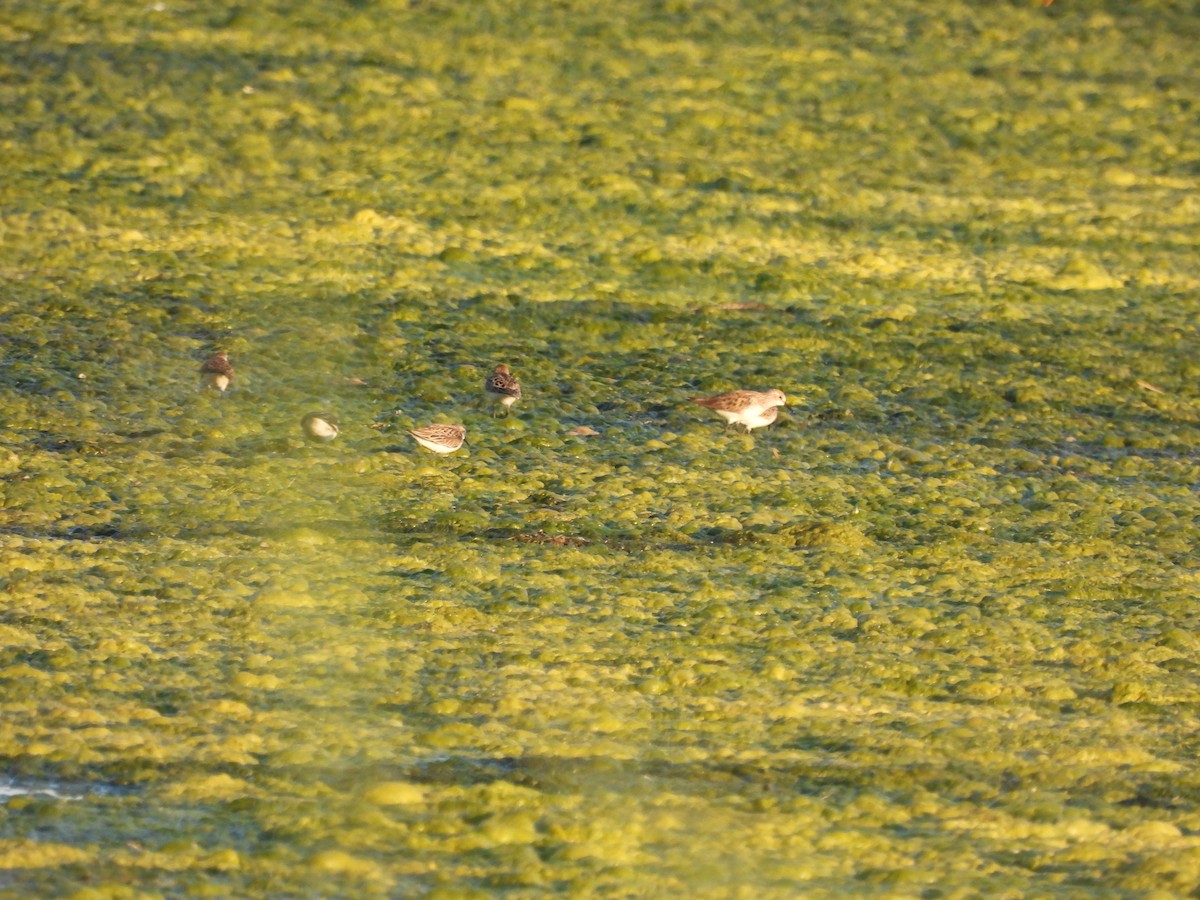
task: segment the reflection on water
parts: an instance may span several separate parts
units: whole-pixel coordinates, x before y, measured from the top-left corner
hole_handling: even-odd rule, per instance
[[[0,781],[0,800],[18,796],[45,796],[63,800],[78,800],[83,798],[84,794],[80,793],[65,793],[58,787],[53,787],[29,783],[24,784],[9,780]]]
[[[67,801],[79,801],[91,796],[115,796],[131,793],[129,788],[109,784],[89,783],[75,783],[65,784],[42,781],[23,781],[11,778],[0,780],[0,802],[15,797],[43,797]]]

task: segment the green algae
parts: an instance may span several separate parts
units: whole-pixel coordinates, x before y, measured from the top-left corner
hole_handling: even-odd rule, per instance
[[[1,29],[3,122],[0,509],[0,757],[13,795],[0,812],[5,895],[517,896],[1184,895],[1200,886],[1200,787],[1197,783],[1197,400],[1195,16],[1184,4],[856,4],[709,4],[480,4],[14,5]],[[754,438],[728,432],[685,399],[737,386],[784,389],[793,405]],[[442,417],[467,424],[467,448],[446,459],[421,453],[403,431]],[[480,385],[496,361],[511,364],[526,392],[508,419],[493,419]],[[216,347],[230,352],[238,377],[226,397],[198,392],[198,363]],[[343,432],[331,446],[307,445],[297,423],[315,407],[336,412]]]

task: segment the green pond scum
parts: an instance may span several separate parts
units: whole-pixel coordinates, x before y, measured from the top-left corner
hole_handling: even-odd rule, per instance
[[[0,30],[0,898],[295,897],[1170,898],[1200,893],[1200,75],[1200,12],[1184,0],[971,0],[826,3],[773,0],[150,2],[9,0]],[[782,389],[790,401],[772,426],[742,435],[687,399],[736,389]],[[436,457],[404,433],[435,421],[466,425],[464,449]],[[500,418],[482,384],[500,362],[522,381],[522,401]],[[200,364],[224,350],[237,373],[225,394],[201,389]],[[337,441],[307,441],[300,421],[315,410],[337,417]]]

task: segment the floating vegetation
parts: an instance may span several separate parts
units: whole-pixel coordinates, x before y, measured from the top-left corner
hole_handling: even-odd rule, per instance
[[[0,302],[0,868],[12,896],[950,896],[1190,896],[1200,891],[1200,638],[1200,440],[1195,17],[1186,4],[892,3],[579,3],[37,4],[15,0],[0,25],[2,295]],[[748,435],[687,402],[744,388],[783,391],[788,405]],[[429,454],[406,433],[450,421],[470,433],[460,452]],[[482,386],[500,362],[520,377],[520,401],[501,417]],[[224,390],[207,389],[200,368],[219,351],[237,368]],[[336,414],[335,427],[297,428],[315,409]]]

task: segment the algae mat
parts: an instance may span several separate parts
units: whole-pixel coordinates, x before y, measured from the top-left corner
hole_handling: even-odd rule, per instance
[[[1200,889],[1198,455],[1198,17],[1189,3],[571,3],[13,3],[1,23],[0,411],[0,896],[779,897],[1188,896]],[[739,387],[783,389],[791,403],[772,427],[742,436],[686,399]],[[443,458],[419,449],[404,431],[436,421],[466,424],[467,447]],[[496,363],[512,365],[525,393],[508,417],[494,416],[481,384]],[[226,350],[237,374],[227,395],[198,390],[200,361]],[[317,409],[335,413],[343,430],[332,444],[305,443],[299,419]]]

